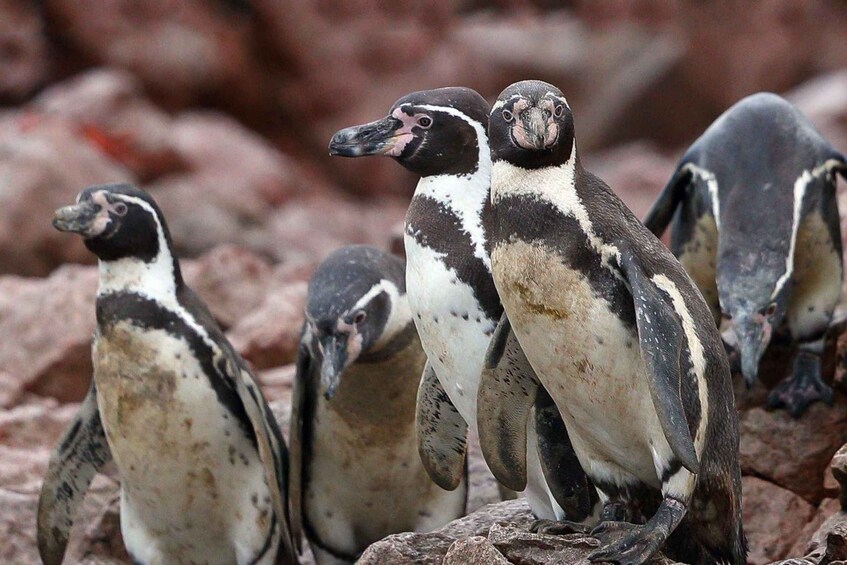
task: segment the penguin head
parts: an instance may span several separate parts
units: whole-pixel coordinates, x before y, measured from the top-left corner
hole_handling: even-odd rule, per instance
[[[387,116],[374,122],[342,129],[334,134],[329,145],[330,155],[357,157],[372,155],[389,155],[409,170],[423,177],[443,174],[458,175],[472,174],[479,166],[480,158],[488,159],[489,153],[486,133],[489,109],[487,102],[474,90],[462,87],[450,87],[411,93],[399,99],[391,108]]]
[[[332,397],[340,383],[344,370],[362,356],[378,351],[411,323],[411,316],[405,294],[405,268],[402,260],[370,246],[348,246],[335,251],[317,268],[309,283],[303,339],[313,358],[319,360],[321,388],[327,400]]]
[[[523,168],[538,168],[561,165],[575,157],[574,124],[570,108],[562,92],[553,85],[537,80],[527,80],[512,84],[501,93],[492,109],[489,121],[489,134],[492,156],[495,161],[502,160]]]
[[[80,234],[84,239],[85,246],[102,261],[114,261],[130,257],[149,263],[159,256],[163,244],[170,246],[170,236],[161,211],[150,195],[140,189],[128,184],[107,184],[86,188],[78,196],[75,204],[56,210],[52,226],[61,231]]]

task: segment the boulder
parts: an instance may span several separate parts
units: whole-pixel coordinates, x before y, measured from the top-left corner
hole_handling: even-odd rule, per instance
[[[48,79],[50,70],[49,48],[38,6],[34,3],[14,0],[1,0],[0,5],[0,78],[0,102],[18,102],[30,95]]]

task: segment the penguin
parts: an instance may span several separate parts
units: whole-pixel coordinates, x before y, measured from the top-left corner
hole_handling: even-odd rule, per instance
[[[819,133],[797,108],[773,93],[758,93],[742,99],[717,119],[689,148],[643,223],[656,235],[661,235],[673,219],[671,249],[700,288],[719,325],[723,314],[729,319],[739,341],[742,374],[748,388],[756,381],[760,359],[776,333],[788,333],[797,346],[791,374],[771,392],[766,403],[769,408],[784,408],[797,418],[816,400],[832,404],[834,391],[821,380],[821,357],[826,332],[840,296],[843,275],[841,231],[836,194],[835,172],[847,175],[845,159]]]
[[[370,246],[349,246],[335,251],[317,268],[309,283],[305,319],[296,365],[290,437],[291,454],[290,501],[294,536],[303,528],[319,565],[330,563],[353,563],[368,545],[391,534],[407,531],[428,532],[464,515],[467,498],[467,473],[456,490],[444,491],[430,479],[418,455],[415,439],[415,409],[418,381],[426,360],[414,325],[405,290],[404,261]]]
[[[93,376],[91,388],[72,424],[52,454],[38,503],[37,532],[39,552],[45,565],[61,564],[74,516],[94,475],[108,460],[115,463],[121,480],[120,503],[121,533],[133,563],[297,564],[287,507],[288,452],[280,430],[250,370],[225,337],[205,305],[184,282],[164,216],[150,194],[126,183],[88,187],[80,193],[75,204],[57,210],[52,223],[58,230],[82,235],[86,247],[98,258],[99,282],[96,298],[96,327],[92,346]]]
[[[477,412],[481,449],[495,477],[511,488],[520,489],[526,480],[525,429],[536,388],[545,387],[560,411],[577,456],[603,501],[602,521],[591,532],[602,544],[589,555],[590,560],[640,565],[661,549],[671,558],[688,563],[745,563],[746,551],[741,519],[741,478],[738,457],[738,425],[728,364],[721,339],[704,299],[673,255],[636,218],[604,182],[583,168],[577,153],[573,115],[561,90],[542,81],[522,81],[505,88],[492,108],[489,129],[492,156],[490,245],[492,274],[505,311],[492,338],[479,387]],[[650,518],[644,523],[636,524],[642,511]]]
[[[406,285],[409,303],[428,362],[421,379],[418,400],[418,437],[421,457],[434,480],[445,489],[455,488],[462,474],[468,427],[476,428],[476,394],[484,357],[492,334],[503,312],[491,274],[486,228],[486,211],[490,181],[491,161],[487,135],[489,105],[476,91],[461,86],[409,93],[395,102],[384,119],[340,130],[331,138],[329,154],[348,157],[387,155],[420,178],[405,218]],[[550,398],[542,388],[537,396],[533,422],[528,429],[530,473],[525,495],[535,516],[543,521],[567,518],[577,522],[593,519],[599,510],[597,498],[571,449],[562,448],[561,436],[568,434]],[[546,434],[551,434],[557,441],[545,441]]]

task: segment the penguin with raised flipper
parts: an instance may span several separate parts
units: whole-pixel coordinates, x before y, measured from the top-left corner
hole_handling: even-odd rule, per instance
[[[821,358],[826,332],[840,296],[843,272],[840,221],[837,205],[835,172],[847,175],[846,159],[829,144],[798,109],[776,94],[760,93],[744,98],[720,116],[686,152],[669,182],[643,222],[658,237],[672,221],[671,249],[702,291],[718,323],[722,312],[730,319],[739,343],[743,378],[749,388],[757,379],[759,362],[775,333],[786,330],[798,345],[791,375],[774,389],[766,401],[769,408],[785,408],[797,418],[815,400],[832,404],[833,392],[821,377]]]
[[[486,210],[490,183],[491,161],[486,130],[490,105],[476,92],[468,88],[452,87],[411,93],[396,101],[384,119],[338,131],[330,142],[330,154],[351,157],[385,154],[421,177],[407,213],[404,238],[407,261],[406,280],[410,306],[428,362],[422,377],[418,400],[418,434],[421,456],[434,480],[445,489],[455,488],[462,475],[468,425],[476,427],[476,393],[486,348],[503,311],[491,276],[486,229]],[[592,520],[599,509],[596,496],[570,447],[557,439],[566,436],[562,421],[546,391],[539,389],[532,424],[529,428],[529,474],[526,495],[533,513],[540,519],[567,518],[576,521]],[[552,434],[557,441],[545,441],[546,434]]]
[[[165,220],[158,206],[146,192],[125,183],[86,188],[74,204],[57,210],[53,223],[58,230],[80,234],[87,248],[99,258],[99,283],[96,301],[97,322],[92,353],[94,372],[91,389],[72,424],[52,455],[39,500],[37,523],[39,552],[46,565],[61,564],[75,514],[94,475],[109,459],[114,461],[121,480],[121,529],[126,548],[134,563],[296,564],[286,499],[288,455],[280,430],[248,367],[226,339],[204,304],[184,283]]]
[[[738,457],[738,426],[728,363],[712,316],[698,289],[672,254],[632,214],[605,183],[580,166],[572,113],[560,89],[540,81],[523,81],[506,88],[492,108],[489,128],[492,156],[490,245],[492,272],[505,312],[491,342],[478,394],[479,433],[484,456],[496,477],[512,488],[521,488],[526,478],[525,430],[535,388],[545,387],[561,412],[577,457],[599,492],[604,505],[601,523],[591,531],[602,543],[590,556],[591,560],[640,565],[662,550],[672,558],[688,563],[745,563],[746,550],[741,521],[741,478]],[[642,510],[650,517],[644,524],[631,523]]]
[[[353,563],[368,545],[391,534],[407,531],[428,532],[464,515],[467,496],[467,475],[453,492],[442,489],[430,479],[418,454],[415,438],[415,406],[419,378],[426,360],[414,325],[405,290],[404,261],[370,246],[351,246],[338,249],[320,264],[309,282],[306,314],[297,361],[289,439],[291,452],[290,497],[292,521],[295,538],[302,526],[318,563]]]

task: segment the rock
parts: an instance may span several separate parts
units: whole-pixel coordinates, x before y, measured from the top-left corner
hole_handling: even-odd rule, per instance
[[[40,94],[31,106],[37,111],[62,117],[75,125],[83,136],[107,155],[129,169],[144,183],[158,177],[184,168],[184,164],[174,148],[174,143],[171,138],[171,118],[146,98],[140,81],[128,72],[115,69],[102,68],[92,70],[50,87]]]
[[[756,476],[772,482],[797,494],[812,504],[818,504],[824,495],[823,472],[833,455],[847,440],[847,405],[840,396],[833,407],[820,403],[814,405],[799,419],[794,419],[783,411],[768,412],[761,408],[752,408],[742,413],[740,419],[740,460],[743,474]]]
[[[467,507],[467,512],[473,512],[486,505],[496,503],[501,500],[499,485],[486,464],[482,454],[477,435],[473,431],[469,431],[467,444],[468,448],[467,453],[470,483]]]
[[[55,209],[73,203],[79,191],[90,185],[108,182],[133,181],[133,175],[94,147],[73,125],[59,119],[22,113],[0,121],[0,178],[5,179],[0,186],[0,274],[8,273],[44,276],[59,264],[67,262],[92,262],[93,258],[85,249],[79,237],[57,231],[50,223]]]
[[[227,329],[235,324],[239,319],[259,306],[264,298],[272,271],[270,264],[262,258],[241,247],[233,245],[222,245],[215,248],[200,257],[196,261],[186,262],[183,269],[186,282],[209,307],[214,317],[223,328]]]
[[[809,558],[822,555],[825,549],[825,539],[816,534],[829,519],[841,511],[841,506],[837,499],[828,498],[823,500],[817,509],[813,518],[803,528],[796,542],[787,555],[792,556],[803,556]]]
[[[58,269],[47,279],[29,279],[9,276],[0,278],[0,335],[15,336],[0,343],[0,370],[11,376],[26,389],[44,396],[51,396],[65,402],[81,400],[87,392],[92,371],[90,345],[95,322],[94,304],[97,276],[96,269],[70,265]]]
[[[742,477],[743,498],[743,520],[749,548],[748,563],[754,565],[769,563],[785,557],[799,537],[806,523],[811,520],[815,512],[815,508],[796,494],[766,481],[752,476]]]
[[[840,494],[839,498],[842,510],[847,510],[847,445],[843,445],[836,453],[831,460],[829,467],[831,471],[831,475],[836,481]]]
[[[842,152],[847,151],[847,70],[841,70],[819,76],[802,84],[786,94],[786,98],[797,106],[812,122],[819,131],[834,147]]]
[[[352,244],[368,244],[387,250],[395,226],[403,220],[408,203],[403,201],[388,199],[357,202],[338,195],[331,198],[323,197],[295,201],[276,212],[269,226],[275,246],[269,250],[279,261],[293,263],[307,263],[321,260],[340,246]]]
[[[75,404],[67,404],[61,405],[54,399],[40,399],[35,402],[20,405],[8,410],[0,412],[0,445],[13,449],[23,450],[41,448],[52,450],[59,438],[69,426],[79,407]]]
[[[294,361],[299,342],[299,336],[304,314],[307,284],[300,282],[279,286],[271,279],[268,292],[260,306],[252,312],[242,317],[231,329],[227,335],[235,348],[258,370],[284,365]]]
[[[11,374],[0,370],[0,409],[8,408],[16,404],[23,394],[24,390],[23,383]]]
[[[3,0],[0,4],[0,102],[17,102],[27,97],[47,80],[49,71],[48,45],[38,7],[35,3],[21,2],[14,0]]]
[[[510,563],[485,537],[479,536],[475,536],[458,540],[451,545],[444,557],[442,565],[507,565]]]

